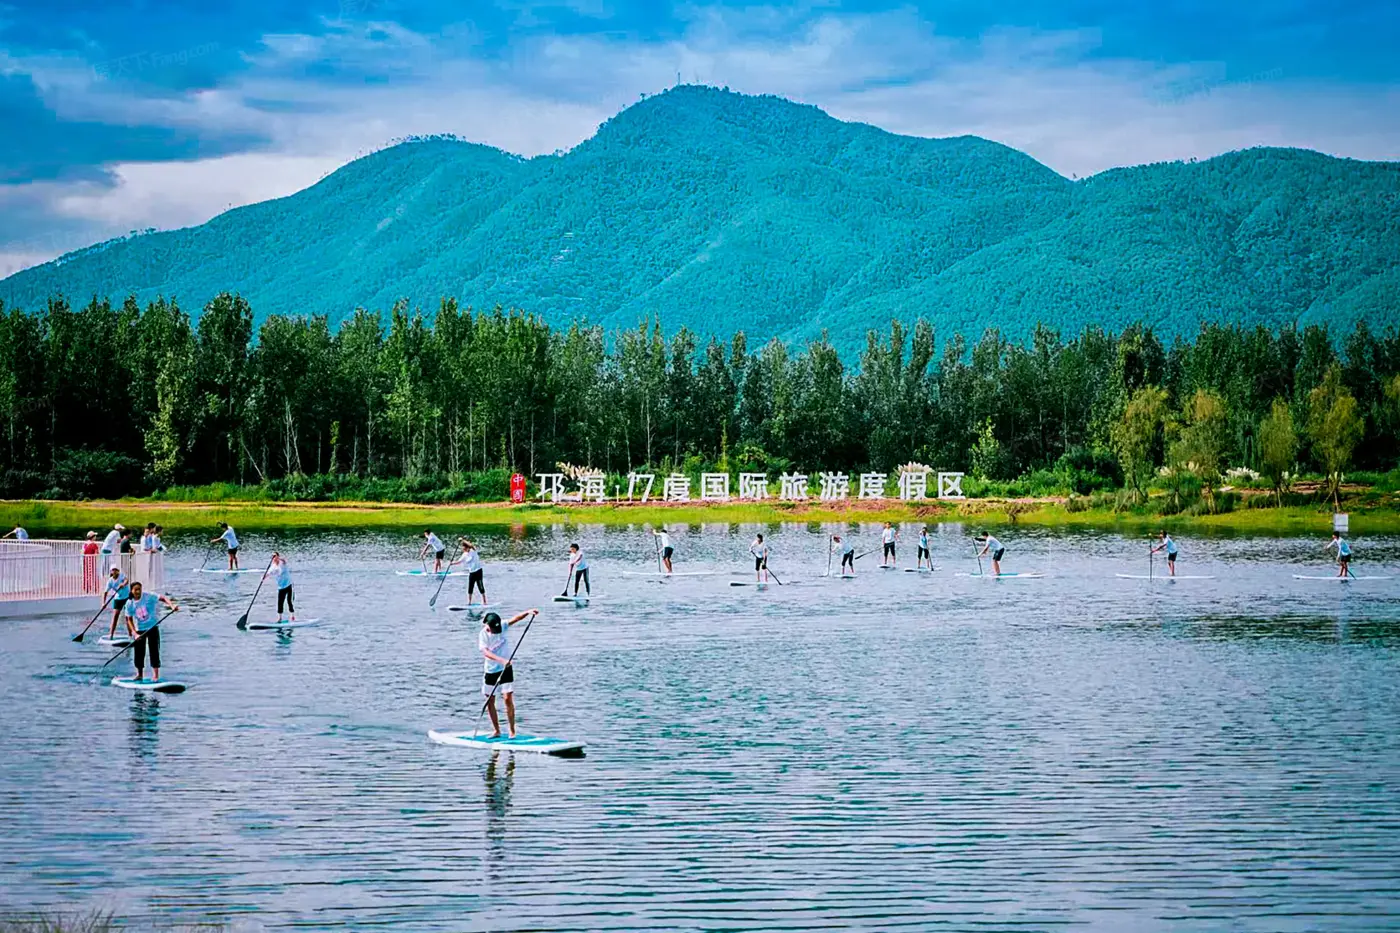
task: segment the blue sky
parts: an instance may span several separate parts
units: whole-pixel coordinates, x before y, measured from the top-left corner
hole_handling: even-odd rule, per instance
[[[1211,155],[1255,145],[1296,145],[1356,158],[1400,160],[1400,3],[1304,0],[1125,3],[1100,0],[972,2],[643,3],[624,0],[292,0],[216,0],[179,4],[156,0],[0,2],[0,275],[128,230],[196,224],[232,206],[298,191],[352,158],[406,135],[447,132],[527,155],[572,147],[620,109],[681,79],[792,98],[897,132],[929,136],[974,133],[1020,148],[1066,175],[1081,176],[1119,165]]]

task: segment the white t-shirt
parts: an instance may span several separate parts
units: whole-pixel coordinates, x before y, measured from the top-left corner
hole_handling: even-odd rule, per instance
[[[841,542],[840,552],[844,555],[853,553],[855,547],[853,541],[849,540]]]
[[[229,527],[219,536],[221,540],[225,541],[226,545],[229,550],[237,549],[240,546],[233,528]]]
[[[756,541],[751,545],[750,552],[756,558],[767,558],[769,551],[766,542],[760,542]]]
[[[570,565],[575,570],[588,570],[589,566],[582,550],[581,549],[570,557]]]
[[[102,546],[102,552],[111,553],[115,551],[120,540],[121,534],[118,530],[114,529],[109,531],[104,540]]]
[[[1002,548],[1002,546],[996,538],[989,535],[987,539],[987,547],[988,553],[994,553]]]
[[[461,561],[465,570],[469,572],[474,572],[483,569],[483,564],[478,551],[474,548],[463,553]]]
[[[667,532],[661,531],[663,532],[658,532],[659,542],[660,546],[663,550],[671,546],[670,538]]]
[[[494,673],[504,670],[505,664],[486,657],[484,653],[488,651],[500,658],[506,658],[510,657],[509,646],[509,629],[503,621],[501,633],[497,634],[492,633],[487,627],[483,626],[480,631],[478,641],[479,648],[483,653],[484,673]]]
[[[891,544],[895,542],[896,533],[894,527],[890,527],[883,530],[882,540],[884,544]]]
[[[435,553],[445,549],[443,542],[434,534],[430,533],[427,537],[427,545],[430,551]]]

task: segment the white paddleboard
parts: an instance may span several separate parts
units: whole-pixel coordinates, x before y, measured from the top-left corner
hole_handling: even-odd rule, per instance
[[[647,571],[622,571],[623,575],[630,576],[648,576],[671,577],[705,576],[716,575],[719,571],[676,571],[669,573],[662,571],[649,570]]]
[[[884,564],[880,564],[876,567],[881,570],[894,570],[899,569],[896,565]]]
[[[941,567],[932,569],[926,568],[904,568],[904,572],[909,573],[927,574],[932,573],[937,569],[941,569]]]
[[[124,648],[130,646],[134,641],[126,636],[117,636],[114,638],[105,635],[96,640],[98,644],[118,648]]]
[[[163,679],[154,681],[148,679],[138,680],[133,677],[116,677],[110,682],[114,685],[128,689],[166,693],[183,693],[187,688],[187,684]]]
[[[1174,576],[1167,574],[1157,574],[1153,575],[1116,573],[1117,578],[1149,581],[1165,581],[1170,582],[1177,580],[1215,579],[1215,575],[1197,575],[1181,574]]]
[[[261,568],[218,569],[208,569],[196,568],[193,572],[200,573],[224,575],[229,575],[249,573],[262,573],[265,571]]]
[[[1386,576],[1370,575],[1360,576],[1316,575],[1293,574],[1294,579],[1304,580],[1342,582],[1375,581],[1394,580],[1394,576]]]
[[[1031,573],[1005,572],[998,575],[979,573],[960,573],[957,575],[977,579],[995,580],[1004,579],[1037,579],[1042,578],[1046,575],[1037,572]]]
[[[318,625],[322,620],[314,618],[301,620],[280,622],[272,621],[257,621],[248,623],[247,629],[251,631],[280,630]]]
[[[441,572],[427,571],[420,569],[414,570],[403,570],[395,571],[396,575],[403,576],[426,577],[438,578],[443,576],[452,577],[458,577],[469,576],[469,573],[465,571],[449,571],[445,573]]]
[[[499,611],[499,604],[472,604],[468,606],[449,606],[447,610],[457,612],[467,612],[470,614],[483,614],[488,611]]]
[[[471,748],[535,752],[562,757],[583,757],[585,744],[580,742],[548,737],[519,734],[513,738],[505,735],[494,737],[487,735],[474,735],[468,731],[457,732],[430,730],[427,735],[434,743]]]
[[[576,596],[564,595],[556,595],[552,597],[552,601],[558,603],[564,603],[587,604],[590,600],[598,598],[596,595],[586,594],[581,594]]]
[[[730,581],[729,584],[732,587],[756,587],[762,589],[766,588],[771,585],[778,585],[773,581],[766,582],[762,582],[750,580],[748,581]]]

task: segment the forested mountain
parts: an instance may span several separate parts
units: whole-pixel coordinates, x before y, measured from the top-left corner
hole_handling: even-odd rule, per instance
[[[230,211],[197,228],[137,236],[105,244],[17,274],[0,289],[12,305],[36,309],[58,293],[79,304],[96,295],[147,301],[164,294],[196,309],[224,290],[240,292],[257,314],[324,314],[335,324],[359,306],[387,309],[400,297],[431,311],[444,296],[474,307],[521,307],[556,325],[584,317],[612,332],[657,315],[668,330],[801,341],[826,331],[842,355],[853,359],[870,327],[920,317],[933,321],[940,338],[996,327],[1012,338],[1026,337],[1039,322],[1074,333],[1088,322],[1116,329],[1144,321],[1165,337],[1194,334],[1205,319],[1281,327],[1287,322],[1384,325],[1400,322],[1400,163],[1366,163],[1295,150],[1255,149],[1197,163],[1142,165],[1071,182],[1018,151],[978,138],[921,139],[838,121],[811,106],[683,86],[622,111],[582,145],[562,155],[523,159],[478,145],[439,139],[405,143],[356,161],[295,196]]]

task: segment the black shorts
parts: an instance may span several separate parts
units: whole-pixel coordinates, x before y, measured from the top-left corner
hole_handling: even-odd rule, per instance
[[[918,546],[918,558],[925,558],[932,557],[928,548],[923,546]]]
[[[842,554],[841,561],[842,565],[849,563],[853,566],[853,563],[855,556],[854,552],[846,552]]]
[[[446,553],[445,549],[441,549],[436,551],[434,555],[436,560],[440,561],[444,559]]]
[[[230,556],[236,556],[238,552],[239,548],[237,547],[231,547],[227,549],[227,554]]]
[[[1173,552],[1169,552],[1166,556],[1169,563],[1174,563],[1177,558],[1177,553]]]
[[[755,556],[755,571],[763,569],[765,562],[765,558],[757,556]]]
[[[662,555],[664,559],[670,559],[673,557],[674,551],[673,547],[668,546],[663,549]]]
[[[992,555],[991,558],[994,562],[1000,562],[1005,554],[1005,547],[998,548]]]
[[[895,556],[895,543],[883,543],[883,552],[884,556],[889,557]]]
[[[479,589],[484,596],[484,569],[478,569],[470,572],[468,582],[468,594],[470,595],[475,589]]]
[[[128,601],[129,597],[117,598],[113,604],[114,611],[120,612],[124,607]]]
[[[513,665],[507,665],[503,671],[495,672],[485,672],[483,676],[483,682],[488,687],[495,687],[499,685],[510,684],[514,683]]]
[[[277,604],[279,616],[284,610],[284,606],[294,612],[295,612],[293,597],[293,587],[289,586],[288,587],[277,590]]]

